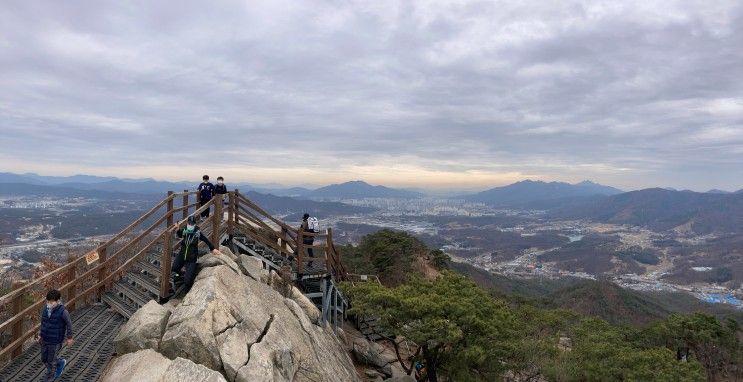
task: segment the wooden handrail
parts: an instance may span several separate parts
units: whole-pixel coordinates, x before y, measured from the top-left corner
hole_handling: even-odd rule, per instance
[[[30,289],[42,283],[55,276],[67,271],[72,267],[76,266],[84,260],[84,256],[80,256],[75,260],[60,267],[31,282],[16,290],[14,290],[0,297],[0,307],[10,303],[14,297],[24,294]],[[130,232],[132,230],[148,218],[168,202],[169,198],[166,198],[116,235],[104,243],[97,246],[95,250],[107,247]]]
[[[263,228],[270,230],[275,230],[262,220],[260,219],[242,205],[240,205],[239,210],[238,210],[240,214],[241,218],[243,216],[253,223],[262,227]]]
[[[185,225],[188,216],[197,216],[213,205],[217,207],[217,198],[213,198],[207,203],[189,214],[187,213],[199,203],[188,204],[188,196],[198,192],[192,191],[186,191],[179,193],[169,192],[168,196],[122,230],[105,242],[96,246],[95,250],[100,254],[99,263],[79,274],[73,270],[85,260],[85,256],[81,256],[35,280],[16,289],[5,295],[0,297],[0,306],[9,304],[50,279],[65,272],[72,277],[57,289],[63,292],[70,291],[70,297],[64,302],[70,306],[89,297],[91,293],[103,293],[108,289],[107,285],[127,271],[153,246]],[[201,227],[205,234],[211,232],[210,236],[219,238],[223,232],[241,231],[273,249],[283,256],[294,254],[297,258],[300,273],[304,264],[310,261],[324,261],[320,258],[309,259],[304,254],[305,247],[323,251],[328,272],[341,279],[347,279],[348,275],[332,240],[332,231],[313,233],[294,228],[276,218],[235,190],[229,193],[230,201],[227,211],[229,217],[226,225],[222,223],[223,216],[216,214],[211,218],[202,222]],[[43,306],[45,300],[41,299],[32,303],[24,309],[12,311],[14,315],[0,324],[0,332],[17,327],[30,314]],[[20,335],[14,333],[12,342],[0,350],[0,358],[9,354],[16,354],[25,341],[38,330],[39,324]],[[167,204],[167,209],[158,219],[132,238],[127,237]],[[122,261],[122,256],[134,246],[145,242],[148,236],[155,236],[133,255]],[[305,245],[302,240],[306,237],[320,238],[325,237],[325,241],[314,245]],[[177,197],[183,199],[183,205],[175,208],[172,201]],[[169,256],[168,244],[166,241],[163,256]],[[184,219],[174,222],[176,213],[183,215]],[[165,226],[159,234],[153,234],[165,221]],[[114,252],[113,245],[124,244]],[[82,293],[78,289],[90,285]],[[270,221],[278,226],[279,230],[273,228]],[[177,244],[170,240],[170,248]]]
[[[118,250],[106,259],[73,280],[56,289],[62,292],[75,285],[81,280],[98,271],[103,267],[112,263],[117,259],[120,254],[125,252],[133,245],[137,243],[148,235],[167,218],[167,215],[162,217],[156,222],[152,224],[149,228],[130,241],[123,247]],[[21,319],[35,308],[36,309],[40,309],[44,302],[44,300],[39,300],[39,301],[23,310],[23,311],[0,324],[0,333],[10,325]],[[81,257],[73,263],[69,264],[75,264],[85,257]]]
[[[166,233],[163,232],[142,249],[134,256],[126,261],[114,271],[109,273],[105,278],[99,281],[66,303],[69,304],[75,303],[77,300],[94,292],[100,287],[108,283],[111,279],[120,274],[125,270],[130,268],[136,260],[137,260],[159,240]],[[4,357],[7,353],[11,352],[17,347],[22,345],[31,335],[39,330],[40,325],[37,324],[18,339],[9,344],[0,351],[0,358]],[[22,318],[33,310],[39,310],[46,301],[41,300],[28,307],[22,312],[0,325],[0,331],[2,331],[10,321],[15,322],[18,316]],[[91,274],[98,267],[95,267],[72,281],[59,288],[60,291],[65,289],[74,284],[78,283],[83,279]]]
[[[211,200],[196,210],[192,213],[185,219],[176,222],[173,226],[168,229],[173,232],[174,232],[179,229],[186,225],[188,217],[194,216],[194,217],[200,214],[205,211],[209,208],[214,204],[214,199],[211,199]],[[207,219],[205,222],[208,221]]]
[[[266,217],[273,222],[281,227],[293,232],[296,233],[297,231],[296,229],[277,219],[260,207],[248,199],[244,195],[237,193],[239,199],[243,202],[248,205],[253,209]]]
[[[176,195],[171,195],[167,197],[143,215],[134,222],[125,228],[115,236],[99,246],[99,247],[106,247],[110,245],[119,239],[132,231],[136,226],[140,224],[168,203],[168,201],[173,199]]]

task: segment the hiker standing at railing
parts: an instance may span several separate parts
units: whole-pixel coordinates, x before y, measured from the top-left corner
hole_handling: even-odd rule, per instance
[[[217,179],[217,183],[215,186],[215,195],[223,195],[223,202],[225,206],[228,205],[228,200],[224,195],[228,194],[227,187],[224,183],[224,178],[220,175]]]
[[[215,186],[209,182],[209,176],[205,174],[202,178],[202,182],[198,188],[200,207],[202,207],[208,203],[212,198],[215,193]],[[201,218],[208,218],[210,214],[210,208],[206,208],[201,214]]]
[[[314,258],[314,252],[312,246],[314,243],[314,235],[304,235],[304,233],[315,233],[319,232],[319,223],[316,217],[311,217],[307,212],[303,216],[303,220],[301,225],[299,231],[303,233],[303,244],[308,245],[307,250],[308,255],[310,258]],[[313,261],[310,261],[307,266],[310,269],[313,265]]]
[[[58,290],[50,290],[47,294],[46,299],[46,303],[41,313],[41,319],[40,332],[36,337],[41,349],[41,358],[47,369],[47,374],[44,380],[47,382],[52,381],[61,375],[67,361],[63,358],[57,358],[64,342],[70,347],[74,342],[73,337],[72,325],[69,313],[65,307],[60,301],[61,295]]]

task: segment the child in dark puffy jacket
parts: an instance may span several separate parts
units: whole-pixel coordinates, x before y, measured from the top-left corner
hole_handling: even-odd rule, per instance
[[[52,381],[60,376],[66,364],[66,359],[57,357],[60,351],[63,343],[65,343],[69,346],[74,344],[72,326],[69,313],[60,301],[61,295],[58,290],[51,290],[47,293],[46,300],[46,305],[42,308],[40,332],[37,336],[41,349],[41,356],[42,362],[47,366],[47,374],[44,381]]]
[[[215,185],[215,195],[218,194],[223,194],[221,195],[227,194],[227,187],[224,183],[224,179],[221,175],[217,179],[217,185]]]

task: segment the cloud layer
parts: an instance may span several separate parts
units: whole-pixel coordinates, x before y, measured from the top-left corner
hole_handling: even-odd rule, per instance
[[[525,177],[574,181],[588,178],[629,189],[658,185],[695,188],[743,188],[743,4],[737,1],[646,1],[486,2],[432,1],[303,2],[275,1],[187,2],[11,1],[0,4],[0,163],[10,171],[32,170],[50,174],[87,173],[184,179],[209,171],[248,181],[304,184],[364,178],[375,183],[445,187],[482,187],[506,183]]]

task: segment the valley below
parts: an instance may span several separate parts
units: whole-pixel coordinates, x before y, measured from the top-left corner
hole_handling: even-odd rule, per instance
[[[320,217],[322,228],[333,227],[335,240],[341,244],[357,244],[362,237],[384,228],[405,231],[418,237],[430,247],[441,249],[456,262],[465,263],[490,272],[512,278],[574,278],[611,281],[625,288],[642,291],[682,292],[691,294],[700,300],[743,308],[743,252],[743,234],[696,233],[686,224],[668,229],[653,229],[647,226],[558,217],[547,210],[495,207],[483,203],[451,198],[365,198],[322,200],[307,200],[254,193],[253,197],[265,199],[269,210],[292,224],[299,225],[299,217],[305,209]],[[28,196],[4,196],[0,203],[0,272],[5,280],[30,277],[38,263],[45,257],[60,264],[69,256],[81,255],[125,226],[149,208],[158,195],[107,198]]]

